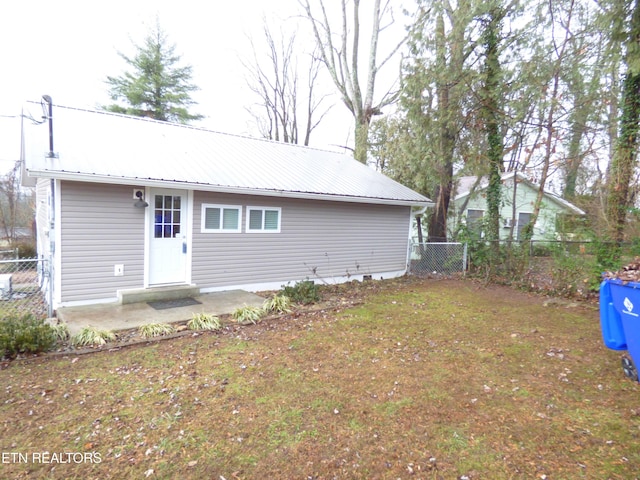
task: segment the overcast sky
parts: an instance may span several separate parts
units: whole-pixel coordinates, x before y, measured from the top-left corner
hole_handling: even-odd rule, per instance
[[[109,103],[105,81],[107,75],[116,76],[125,72],[126,65],[117,52],[132,56],[135,52],[133,43],[140,44],[157,16],[171,43],[176,45],[176,52],[182,56],[182,64],[193,66],[193,82],[201,89],[192,96],[199,103],[191,109],[207,117],[196,125],[222,132],[255,135],[256,129],[245,109],[253,100],[244,80],[246,73],[240,58],[250,58],[248,34],[260,40],[263,15],[275,23],[288,24],[300,20],[299,37],[302,42],[308,33],[308,24],[297,17],[299,10],[298,0],[227,0],[223,1],[181,0],[112,0],[103,2],[83,0],[18,0],[0,2],[0,48],[2,71],[0,94],[0,170],[6,171],[19,156],[19,119],[7,117],[18,116],[25,100],[39,100],[44,93],[50,95],[55,104],[84,108],[94,108]],[[335,104],[328,119],[312,137],[312,145],[323,148],[352,143],[352,121],[349,113],[336,96],[328,101]],[[388,69],[397,73],[397,63]],[[334,92],[328,83],[324,90]],[[33,115],[40,115],[36,106]]]

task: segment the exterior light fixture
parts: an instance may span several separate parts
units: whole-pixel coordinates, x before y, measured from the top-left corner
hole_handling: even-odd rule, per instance
[[[134,203],[134,207],[139,208],[144,208],[148,207],[149,204],[144,200],[144,193],[142,190],[138,190],[134,193],[137,199]]]

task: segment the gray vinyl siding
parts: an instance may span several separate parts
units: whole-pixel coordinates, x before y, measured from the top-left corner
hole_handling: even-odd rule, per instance
[[[269,197],[243,196],[196,192],[194,196],[194,217],[192,281],[201,288],[212,288],[237,285],[292,281],[369,274],[403,271],[406,267],[410,207],[290,199]],[[242,233],[202,233],[200,225],[202,203],[230,205],[242,205]],[[281,233],[246,233],[247,206],[281,208]]]
[[[142,288],[144,280],[144,243],[145,209],[133,207],[133,187],[125,186],[63,181],[56,201],[61,201],[61,261],[62,265],[61,292],[62,302],[97,299],[115,298],[118,289]],[[115,264],[124,264],[124,276],[114,277],[114,268]]]

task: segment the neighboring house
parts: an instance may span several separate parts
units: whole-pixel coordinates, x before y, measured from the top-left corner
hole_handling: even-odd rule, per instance
[[[524,175],[518,172],[510,172],[502,175],[502,198],[500,210],[501,223],[500,238],[505,240],[513,230],[513,238],[517,240],[521,239],[524,227],[530,222],[539,190],[538,186],[528,181]],[[487,178],[482,178],[478,184],[477,177],[466,177],[458,178],[456,193],[450,209],[450,231],[455,231],[458,220],[465,222],[471,229],[476,228],[481,235],[481,222],[486,214],[487,208],[486,198]],[[548,192],[544,192],[539,215],[533,229],[533,235],[532,240],[554,240],[559,238],[556,230],[558,215],[585,215],[583,211],[569,202]]]
[[[277,289],[289,282],[311,279],[324,282],[338,282],[352,279],[397,277],[406,273],[409,234],[413,208],[432,204],[428,199],[343,154],[288,144],[213,132],[198,128],[115,114],[54,106],[52,116],[53,149],[50,145],[48,124],[24,126],[25,172],[36,183],[37,201],[36,213],[39,254],[53,257],[54,307],[115,301],[126,291],[170,286],[193,285],[203,292],[240,288],[250,290]]]

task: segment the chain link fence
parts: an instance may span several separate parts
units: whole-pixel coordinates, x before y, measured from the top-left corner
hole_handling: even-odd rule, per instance
[[[19,316],[31,314],[38,318],[44,318],[52,316],[49,282],[50,276],[50,262],[45,259],[22,259],[0,260],[0,320],[12,316]]]
[[[421,243],[415,243],[410,243],[409,262],[409,273],[416,275],[434,274],[447,275],[451,275],[455,273],[465,273],[467,266],[467,245],[462,243],[447,242],[439,243],[433,243],[429,242]]]

